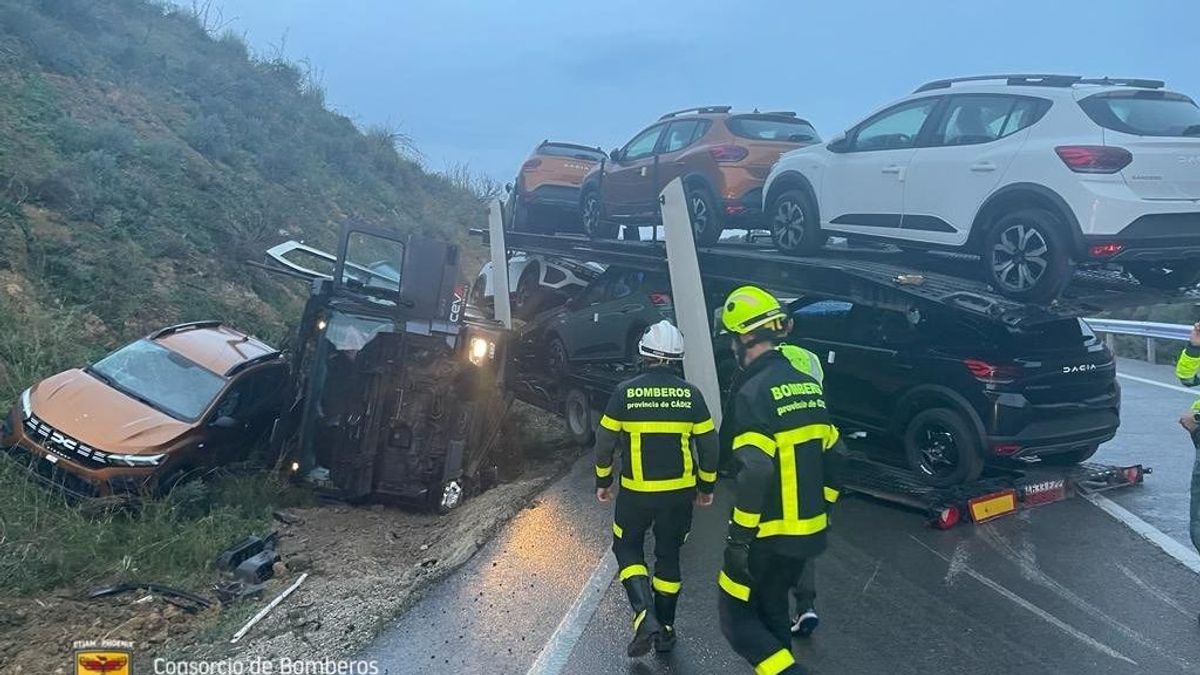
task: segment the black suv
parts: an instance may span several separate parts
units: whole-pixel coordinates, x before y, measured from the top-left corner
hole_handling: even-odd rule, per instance
[[[808,298],[794,302],[789,309],[795,324],[791,341],[815,352],[824,362],[826,393],[834,418],[844,431],[859,430],[899,441],[912,468],[929,484],[950,485],[977,479],[987,458],[1038,457],[1047,464],[1074,464],[1092,457],[1100,444],[1113,438],[1119,425],[1120,394],[1113,355],[1082,319],[1069,318],[1042,323],[1023,331],[1012,331],[1001,324],[972,318],[950,310],[902,313],[839,301]]]
[[[827,399],[834,419],[844,432],[864,431],[881,445],[901,447],[910,466],[930,485],[951,485],[976,479],[988,458],[1040,457],[1044,463],[1069,464],[1084,461],[1115,434],[1119,424],[1120,393],[1112,354],[1081,319],[1059,319],[1019,331],[953,310],[897,312],[835,300],[809,297],[789,303],[795,326],[789,341],[815,351],[824,364]],[[632,362],[636,357],[636,341],[647,326],[664,318],[675,320],[669,282],[664,275],[612,267],[566,304],[535,317],[524,334],[525,351],[547,358],[552,370],[565,372],[584,362]],[[721,384],[727,388],[736,368],[727,337],[717,337],[714,347]]]

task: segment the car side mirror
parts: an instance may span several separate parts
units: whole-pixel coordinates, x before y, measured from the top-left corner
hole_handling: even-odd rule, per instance
[[[619,161],[620,159],[621,152],[619,148],[615,148],[609,151],[609,156],[612,161]]]
[[[240,429],[242,425],[238,420],[230,416],[219,416],[209,425],[214,428],[228,430],[233,430]]]
[[[510,182],[505,184],[504,188],[505,192],[510,193],[512,193],[514,187],[513,183]]]
[[[849,144],[847,136],[843,134],[832,140],[827,147],[831,152],[844,152],[848,150]]]

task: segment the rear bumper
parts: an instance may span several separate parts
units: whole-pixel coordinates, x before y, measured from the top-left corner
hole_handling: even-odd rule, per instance
[[[1176,260],[1200,257],[1200,211],[1193,212],[1148,214],[1140,216],[1113,235],[1086,235],[1084,239],[1087,249],[1104,244],[1117,244],[1122,247],[1117,254],[1097,259],[1116,262]]]
[[[1015,446],[1020,449],[1014,453],[1003,453],[1009,457],[1035,457],[1070,451],[1078,448],[1095,446],[1111,440],[1115,436],[1119,423],[1119,417],[1115,411],[1099,411],[1075,416],[1030,423],[1017,434],[1009,436],[988,436],[989,454],[1002,454],[995,451],[998,446]]]
[[[548,184],[542,184],[530,191],[522,191],[521,198],[527,206],[561,209],[575,211],[579,211],[580,190],[579,186],[572,186]]]
[[[723,216],[726,227],[741,227],[760,228],[765,226],[765,221],[762,209],[762,188],[756,188],[747,192],[740,198],[723,200],[722,205]]]

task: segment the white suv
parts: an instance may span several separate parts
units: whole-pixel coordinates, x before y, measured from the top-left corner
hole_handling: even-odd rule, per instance
[[[950,79],[928,83],[909,96],[873,114],[831,142],[787,152],[772,169],[764,189],[764,212],[769,216],[776,246],[785,253],[810,254],[821,248],[830,234],[887,241],[908,248],[960,250],[980,255],[985,280],[1010,297],[1037,302],[1053,300],[1069,282],[1074,264],[1120,265],[1143,284],[1157,288],[1189,287],[1200,281],[1200,109],[1189,97],[1164,90],[1160,81],[1099,79],[1050,75],[1000,75]]]

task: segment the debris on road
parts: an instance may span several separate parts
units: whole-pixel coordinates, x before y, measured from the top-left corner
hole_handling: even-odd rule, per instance
[[[242,639],[250,629],[260,621],[285,599],[293,593],[308,577],[308,573],[303,573],[296,581],[261,610],[253,617],[231,638],[230,643],[236,643]]]
[[[149,582],[129,582],[95,589],[86,595],[88,599],[95,599],[109,597],[131,591],[147,591],[160,596],[167,602],[180,608],[189,613],[194,613],[212,606],[211,601],[193,593],[165,585]],[[145,602],[153,596],[147,596],[136,601],[135,604]]]

